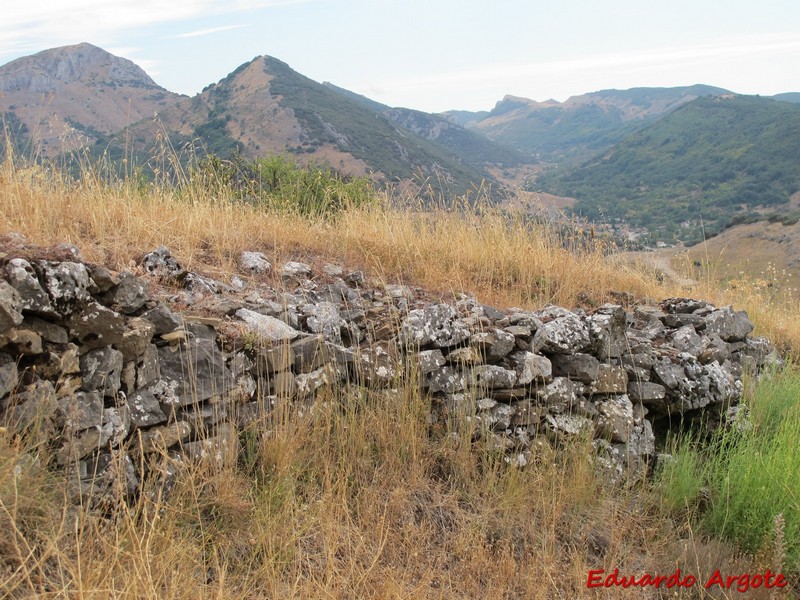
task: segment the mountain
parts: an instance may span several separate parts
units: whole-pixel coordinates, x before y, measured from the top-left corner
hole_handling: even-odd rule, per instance
[[[800,105],[759,97],[728,94],[715,97],[702,97],[685,104],[659,120],[630,135],[607,151],[577,167],[553,170],[541,176],[534,185],[546,192],[576,198],[575,210],[588,218],[602,222],[619,222],[648,228],[657,240],[679,239],[689,244],[721,231],[728,224],[757,216],[778,215],[785,211],[789,198],[800,189]]]
[[[460,111],[442,113],[447,118],[495,141],[550,162],[576,161],[609,147],[640,127],[661,117],[683,104],[701,96],[727,94],[727,90],[703,85],[663,88],[635,88],[627,90],[605,90],[572,97],[562,103],[552,100],[538,102],[524,98],[507,96],[488,113]]]
[[[782,93],[770,97],[776,100],[795,103],[800,103],[800,92],[791,92],[787,93]]]
[[[8,129],[19,144],[28,145],[28,151],[48,157],[93,142],[138,120],[149,117],[171,105],[182,97],[159,86],[139,67],[130,61],[113,55],[91,44],[83,43],[49,50],[15,60],[0,67],[0,112]]]
[[[494,166],[503,167],[513,167],[531,163],[536,162],[525,154],[510,147],[493,141],[481,134],[469,130],[443,116],[407,108],[391,107],[327,82],[323,85],[374,110],[395,123],[423,138],[436,143],[467,163],[486,168]]]
[[[276,153],[292,152],[301,162],[321,162],[345,173],[359,175],[370,174],[377,179],[388,182],[412,179],[430,184],[445,196],[464,193],[491,179],[483,164],[438,142],[434,136],[424,137],[384,116],[382,105],[346,94],[314,81],[294,71],[285,63],[273,57],[261,56],[243,64],[221,81],[208,87],[195,97],[182,99],[160,113],[157,121],[150,119],[141,121],[114,136],[115,140],[102,140],[98,148],[120,157],[125,150],[143,156],[154,146],[160,132],[176,148],[192,147],[192,152],[209,152],[224,157],[237,153],[250,158]],[[476,143],[490,144],[471,132],[461,130]],[[520,158],[516,152],[506,151],[507,155]]]

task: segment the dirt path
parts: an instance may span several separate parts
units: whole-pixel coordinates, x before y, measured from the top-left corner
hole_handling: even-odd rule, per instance
[[[651,267],[657,271],[661,272],[668,278],[678,285],[685,287],[690,287],[695,285],[696,281],[683,276],[672,268],[670,260],[675,251],[663,250],[657,250],[655,251],[625,252],[618,255],[618,260],[623,263],[632,263],[639,262]]]

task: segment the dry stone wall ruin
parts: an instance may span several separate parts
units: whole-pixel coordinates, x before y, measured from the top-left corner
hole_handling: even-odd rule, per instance
[[[749,337],[753,327],[745,313],[683,297],[631,308],[609,303],[593,310],[571,310],[551,305],[538,310],[497,310],[464,295],[449,302],[424,300],[416,290],[400,285],[368,285],[364,274],[327,264],[317,272],[302,262],[288,262],[275,274],[267,257],[257,252],[244,252],[238,261],[241,274],[227,284],[185,270],[165,247],[144,256],[138,276],[83,262],[76,249],[66,246],[38,253],[17,239],[0,258],[0,423],[12,436],[36,429],[53,449],[54,465],[73,479],[75,498],[120,484],[134,498],[150,469],[138,457],[150,455],[182,461],[235,455],[241,429],[258,422],[282,403],[305,411],[321,395],[351,384],[386,390],[414,384],[430,398],[431,422],[456,418],[474,425],[474,439],[505,453],[508,462],[524,467],[539,446],[579,435],[592,437],[597,460],[614,473],[641,474],[646,461],[656,452],[654,429],[683,415],[706,415],[722,420],[742,396],[742,369],[758,370],[779,359],[768,340]],[[172,295],[157,301],[149,288],[166,284]],[[266,276],[283,281],[282,290],[263,282]]]

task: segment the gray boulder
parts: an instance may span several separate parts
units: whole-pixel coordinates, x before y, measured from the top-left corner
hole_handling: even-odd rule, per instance
[[[238,267],[242,272],[255,275],[265,274],[270,272],[272,265],[264,254],[260,252],[250,251],[243,251],[239,256],[237,262]]]
[[[0,280],[0,335],[23,322],[23,318],[22,312],[23,308],[23,301],[16,289],[5,281]]]
[[[714,334],[718,335],[721,339],[727,342],[743,341],[749,333],[753,331],[753,325],[744,311],[735,311],[729,306],[724,308],[713,311],[705,318],[705,331],[707,335]]]
[[[108,346],[88,351],[80,357],[80,365],[83,378],[82,391],[87,392],[99,391],[104,397],[115,397],[120,388],[120,376],[123,366],[123,354],[109,346]]]
[[[460,320],[456,318],[456,312],[451,306],[444,304],[437,304],[421,309],[412,310],[402,322],[400,334],[401,340],[405,345],[418,347],[431,344],[439,348],[454,346],[466,341],[469,336],[469,331],[466,325]]]
[[[31,264],[27,260],[16,258],[9,261],[5,268],[6,279],[18,292],[22,300],[22,309],[28,311],[43,315],[54,315],[55,313],[48,295],[40,283],[36,272]]]
[[[151,386],[151,390],[163,404],[182,406],[227,395],[234,386],[234,379],[225,364],[224,357],[213,340],[200,338],[181,343],[174,346],[166,346],[158,349],[159,363],[161,378],[159,382]]]
[[[548,354],[570,354],[581,351],[587,347],[590,343],[589,329],[585,322],[576,314],[558,307],[550,307],[537,314],[544,322],[536,331],[533,338],[533,351]]]
[[[248,309],[243,308],[236,311],[235,315],[247,325],[249,330],[259,335],[266,341],[274,344],[279,342],[296,339],[301,333],[277,318],[255,312]]]

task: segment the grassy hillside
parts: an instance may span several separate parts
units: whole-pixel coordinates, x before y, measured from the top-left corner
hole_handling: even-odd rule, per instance
[[[695,100],[621,142],[607,152],[576,168],[554,171],[541,177],[536,185],[545,191],[577,198],[576,211],[589,219],[608,222],[618,220],[650,229],[655,239],[678,239],[691,243],[718,232],[736,217],[757,211],[773,212],[788,202],[790,196],[800,189],[800,106],[756,97],[728,96]]]
[[[48,468],[48,448],[0,429],[0,591],[9,597],[256,598],[473,598],[594,599],[663,598],[666,590],[586,589],[587,573],[593,569],[631,574],[671,574],[678,568],[705,581],[717,568],[727,574],[783,571],[796,582],[796,503],[782,504],[784,528],[759,522],[759,540],[747,546],[739,532],[718,532],[702,524],[709,498],[724,508],[719,476],[678,489],[668,481],[616,487],[592,469],[586,442],[541,450],[524,470],[509,467],[495,452],[471,442],[469,433],[455,426],[441,430],[430,427],[429,405],[412,383],[389,393],[352,388],[337,389],[304,416],[284,405],[242,435],[242,451],[235,462],[188,467],[170,499],[144,493],[130,508],[121,503],[110,516],[64,505],[65,483]],[[401,211],[384,195],[369,203],[348,203],[334,215],[306,214],[290,205],[243,203],[225,182],[196,178],[142,185],[137,179],[104,183],[105,178],[89,172],[78,182],[46,167],[6,163],[0,165],[0,234],[17,231],[34,243],[74,242],[86,259],[123,270],[144,253],[163,243],[190,269],[223,279],[236,271],[235,260],[240,250],[263,250],[276,265],[286,260],[330,261],[365,270],[369,279],[423,286],[432,297],[473,290],[479,301],[502,307],[538,308],[547,303],[598,305],[620,292],[657,299],[688,293],[674,283],[659,281],[652,272],[611,263],[603,247],[564,239],[549,229],[487,208],[479,211]],[[787,347],[800,348],[798,303],[778,304],[758,287],[725,289],[709,283],[690,290],[691,295],[748,310],[759,330]],[[743,510],[780,491],[785,499],[797,498],[797,479],[779,472],[769,479],[738,487]],[[777,440],[798,439],[797,418]],[[739,598],[739,593],[715,590],[701,598]],[[797,391],[791,385],[781,405],[796,405]],[[764,460],[775,456],[763,443],[759,449]],[[682,597],[705,594],[698,585]],[[769,598],[763,589],[746,597]]]

